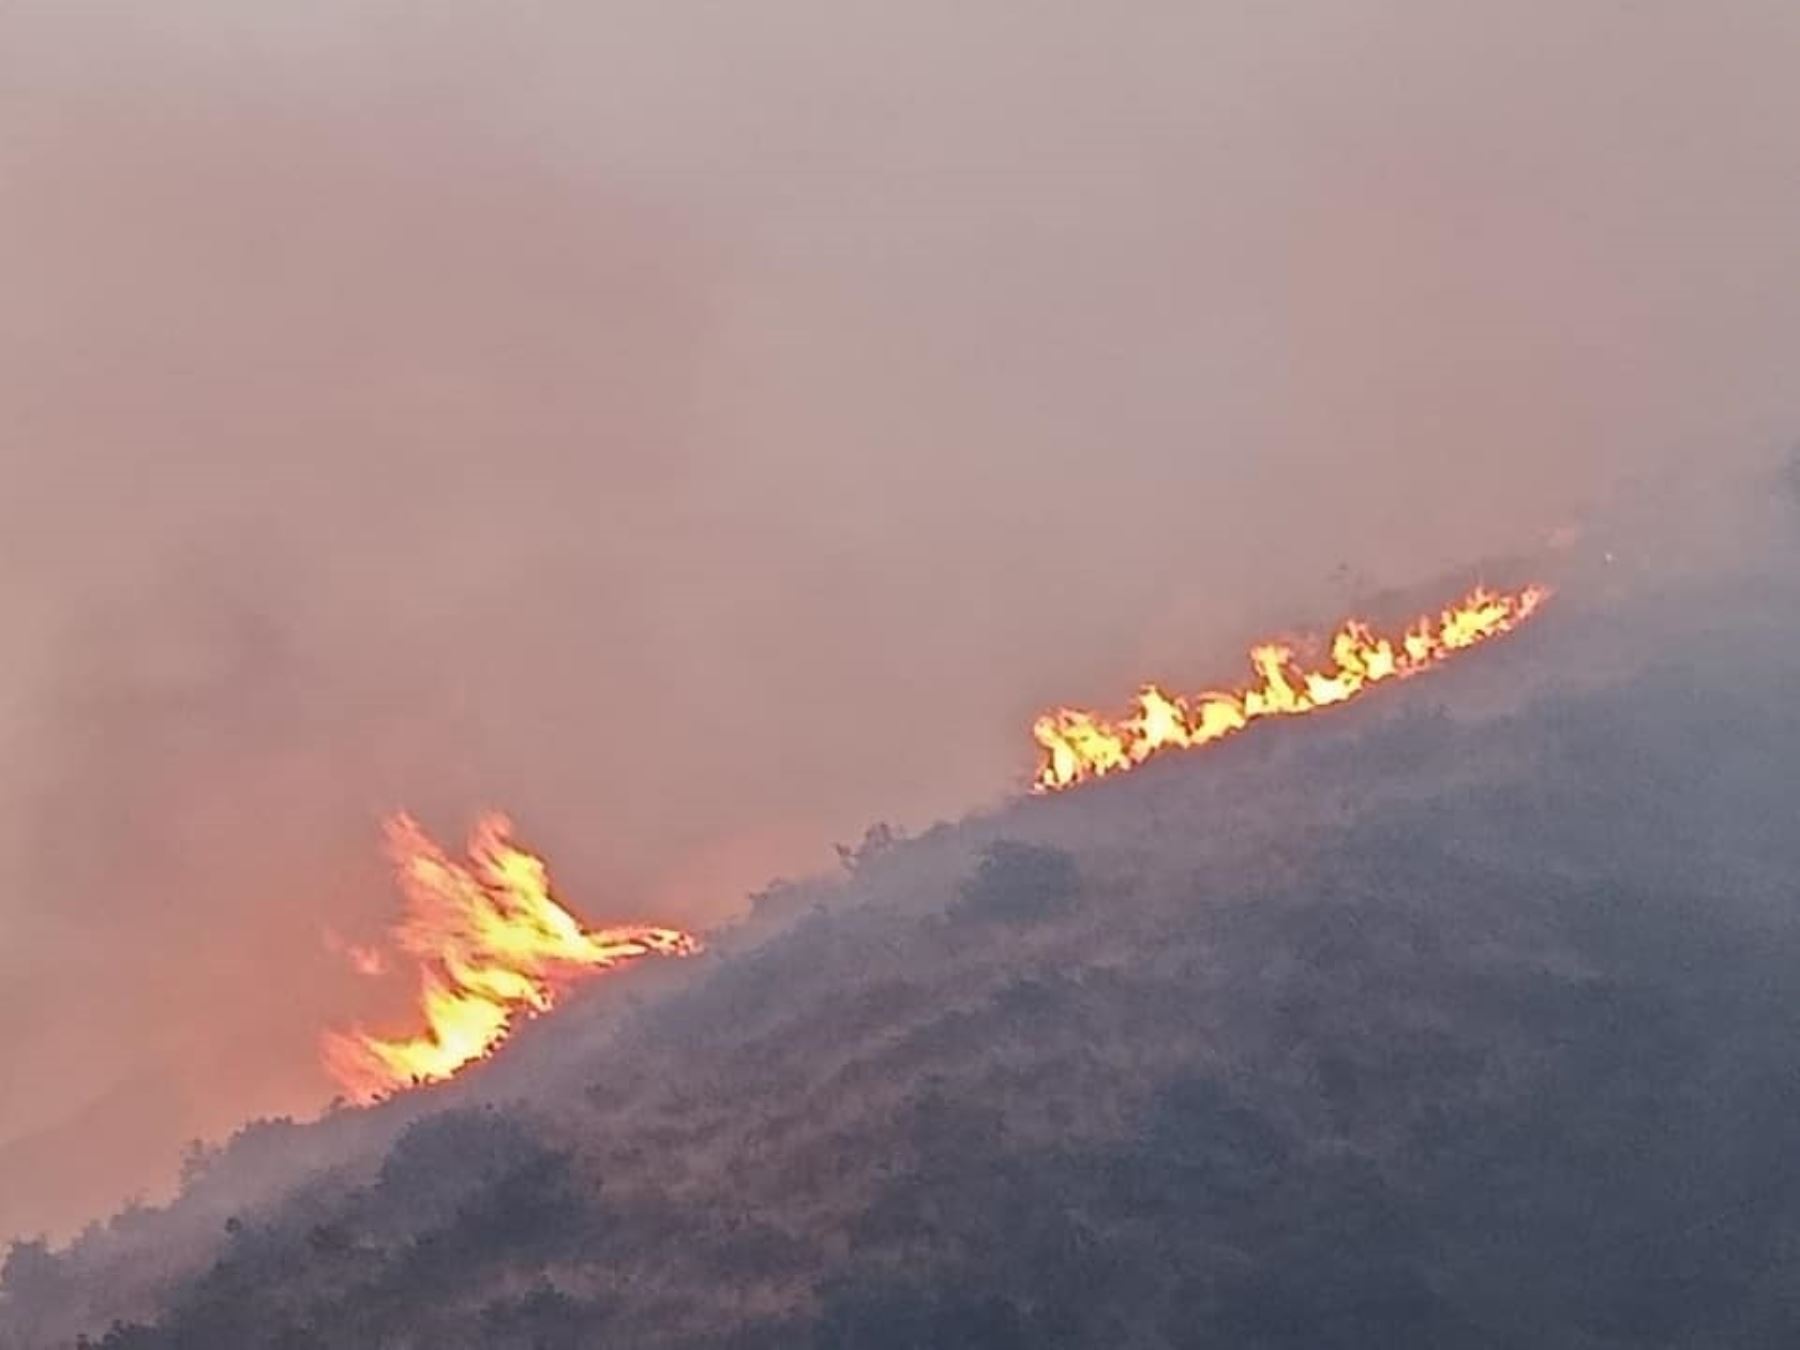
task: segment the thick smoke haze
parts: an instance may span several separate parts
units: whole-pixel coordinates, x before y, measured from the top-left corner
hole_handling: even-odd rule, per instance
[[[33,3],[0,10],[0,573],[9,619],[1,679],[0,1234],[74,1223],[163,1178],[182,1139],[326,1098],[313,1047],[322,1026],[396,1012],[408,991],[343,971],[321,934],[374,935],[392,906],[376,844],[380,815],[402,805],[451,832],[488,804],[511,810],[586,915],[707,924],[772,874],[815,866],[872,818],[919,823],[1014,789],[1029,767],[1028,716],[1045,702],[1110,700],[1147,675],[1207,675],[1252,632],[1337,613],[1356,593],[1535,548],[1626,485],[1765,460],[1800,428],[1791,361],[1799,335],[1800,15],[1791,4],[1138,5],[1126,12],[985,3],[274,5],[218,1],[146,9]]]

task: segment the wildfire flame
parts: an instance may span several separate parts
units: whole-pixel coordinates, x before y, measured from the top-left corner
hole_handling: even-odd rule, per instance
[[[547,1012],[568,987],[587,976],[648,956],[683,956],[700,950],[697,938],[677,929],[641,926],[587,929],[553,897],[546,863],[512,841],[510,821],[499,815],[485,816],[470,833],[466,863],[453,860],[414,820],[401,814],[387,822],[386,839],[406,905],[405,917],[392,931],[396,947],[417,960],[420,983],[417,1012],[422,1031],[390,1040],[358,1030],[326,1032],[322,1048],[325,1065],[350,1099],[367,1104],[409,1086],[449,1078],[466,1065],[493,1053],[520,1019]]]
[[[1137,694],[1134,712],[1116,721],[1085,710],[1061,708],[1038,717],[1032,731],[1043,757],[1033,785],[1038,792],[1059,791],[1133,768],[1161,751],[1207,745],[1236,733],[1261,718],[1303,714],[1352,700],[1378,683],[1415,676],[1462,652],[1515,629],[1535,613],[1551,593],[1546,586],[1534,585],[1508,593],[1478,587],[1436,616],[1423,616],[1395,637],[1379,636],[1364,620],[1345,620],[1331,639],[1328,659],[1314,670],[1297,666],[1294,648],[1275,642],[1255,646],[1248,655],[1257,679],[1242,690],[1204,693],[1188,700],[1148,683]]]

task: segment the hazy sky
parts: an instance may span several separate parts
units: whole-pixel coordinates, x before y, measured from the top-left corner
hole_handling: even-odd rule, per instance
[[[1799,436],[1800,9],[1787,0],[1153,1],[1111,6],[966,0],[437,4],[167,0],[155,7],[31,0],[0,7],[0,651],[0,1232],[64,1220],[150,1178],[183,1138],[327,1096],[312,1044],[323,1024],[399,1009],[408,991],[341,971],[319,934],[375,935],[392,907],[377,849],[379,816],[403,805],[450,831],[488,804],[509,808],[587,915],[706,923],[775,871],[812,865],[877,817],[916,825],[1012,790],[1030,768],[1029,713],[1055,699],[1114,701],[1146,674],[1206,682],[1252,632],[1334,613],[1354,583],[1404,583],[1536,543],[1634,476],[1706,472]]]

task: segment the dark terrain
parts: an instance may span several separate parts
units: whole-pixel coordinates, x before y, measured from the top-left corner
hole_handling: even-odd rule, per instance
[[[1800,797],[1800,598],[1791,579],[1766,574],[1648,592],[1579,581],[1530,629],[1433,677],[1064,797],[1034,800],[852,855],[843,878],[770,887],[747,923],[682,970],[596,989],[463,1083],[312,1125],[265,1123],[190,1161],[188,1192],[169,1209],[130,1211],[60,1253],[20,1243],[6,1262],[0,1345],[34,1350],[85,1335],[109,1350],[553,1350],[605,1346],[707,1350],[1153,1349],[1282,1350],[1627,1350],[1800,1344]]]

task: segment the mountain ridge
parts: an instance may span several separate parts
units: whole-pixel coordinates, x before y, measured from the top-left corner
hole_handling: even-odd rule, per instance
[[[706,958],[579,999],[466,1080],[309,1126],[269,1126],[200,1168],[177,1205],[136,1219],[143,1232],[9,1259],[0,1327],[23,1350],[89,1337],[112,1350],[236,1347],[871,1347],[1569,1347],[1777,1345],[1796,1331],[1786,1293],[1800,1285],[1800,1171],[1783,1156],[1796,1091],[1784,1076],[1800,1020],[1783,991],[1800,959],[1800,849],[1787,800],[1800,717],[1779,695],[1795,683],[1796,594],[1779,580],[1693,591],[1671,612],[1671,594],[1586,601],[1575,591],[1510,641],[1393,693],[1163,761],[1075,793],[1028,799],[853,856],[844,876],[781,884]],[[309,1162],[235,1208],[252,1147]],[[193,1245],[151,1279],[126,1277],[184,1214]],[[50,1317],[59,1289],[80,1311]]]

